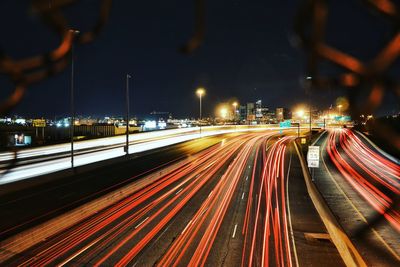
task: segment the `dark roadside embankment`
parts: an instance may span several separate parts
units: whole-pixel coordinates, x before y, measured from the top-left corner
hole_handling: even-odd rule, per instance
[[[353,128],[359,131],[366,135],[370,140],[387,153],[398,159],[400,158],[400,116],[389,116],[385,117],[375,118],[370,119],[363,123],[360,123]]]

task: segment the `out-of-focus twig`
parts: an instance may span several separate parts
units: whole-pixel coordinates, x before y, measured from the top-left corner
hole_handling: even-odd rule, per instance
[[[205,30],[205,0],[195,0],[195,30],[194,34],[190,40],[180,48],[181,53],[190,54],[200,47],[204,40]]]

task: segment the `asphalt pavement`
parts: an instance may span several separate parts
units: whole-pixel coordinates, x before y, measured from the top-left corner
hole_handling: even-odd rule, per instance
[[[3,209],[10,220],[18,220],[19,224],[3,223],[6,230],[17,225],[12,231],[3,231],[3,237],[74,208],[91,199],[97,198],[124,185],[138,183],[148,173],[147,179],[151,180],[152,175],[159,177],[151,183],[63,231],[56,234],[4,262],[5,267],[20,264],[32,266],[43,265],[75,265],[108,266],[114,265],[147,266],[151,265],[168,266],[173,263],[179,266],[195,265],[222,266],[252,265],[293,266],[343,266],[343,263],[308,195],[297,156],[292,146],[295,136],[264,132],[222,136],[193,141],[156,151],[116,166],[100,169],[91,175],[84,174],[62,179],[6,196]],[[164,170],[180,159],[186,159],[185,163],[176,168]],[[30,224],[22,224],[33,219]]]
[[[363,180],[364,185],[359,189],[363,190],[368,187],[368,183],[376,184],[366,171],[370,172],[368,161],[364,159],[365,166],[360,167],[354,160],[358,160],[361,152],[355,148],[351,149],[356,155],[355,159],[350,158],[344,151],[337,137],[332,149],[337,149],[341,160],[346,163],[352,174],[345,178],[335,165],[327,152],[327,143],[331,132],[325,132],[315,144],[320,146],[321,155],[320,162],[320,167],[313,170],[313,178],[316,185],[340,223],[366,262],[370,266],[398,266],[400,263],[400,235],[387,220],[374,209],[369,202],[374,198],[365,196],[358,188],[353,181],[359,173]],[[378,152],[365,141],[365,145],[372,149],[376,153],[380,153]],[[379,167],[377,164],[372,164],[373,168]],[[346,174],[346,169],[341,170]],[[376,222],[376,218],[381,218],[377,221]]]

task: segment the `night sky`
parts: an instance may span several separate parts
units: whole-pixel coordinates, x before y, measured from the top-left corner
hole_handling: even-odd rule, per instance
[[[237,99],[241,104],[261,99],[264,106],[272,108],[283,106],[289,107],[309,100],[299,82],[305,75],[305,59],[303,51],[293,47],[289,41],[293,30],[293,20],[300,1],[230,0],[206,1],[206,33],[203,45],[191,55],[184,55],[177,49],[191,37],[194,30],[193,1],[120,1],[114,1],[109,21],[98,39],[93,43],[76,47],[76,114],[81,115],[122,115],[125,111],[125,78],[127,73],[131,74],[131,114],[144,115],[154,110],[171,112],[175,117],[198,116],[198,99],[194,92],[197,87],[203,86],[207,91],[203,104],[204,115],[213,115],[217,103]],[[334,45],[362,58],[368,59],[380,49],[382,44],[390,35],[390,26],[380,17],[371,15],[361,6],[360,1],[335,1],[330,14],[335,18],[328,25],[329,41]],[[1,30],[0,47],[9,56],[21,58],[47,51],[57,46],[58,37],[29,10],[29,1],[2,0],[0,4],[0,20]],[[22,102],[13,110],[12,114],[51,117],[69,115],[70,66],[64,72],[31,87]],[[71,28],[85,29],[97,18],[98,0],[84,0],[65,11],[71,22]],[[311,100],[320,108],[328,108],[343,91],[331,90],[313,94]],[[399,109],[399,104],[395,98],[388,96],[381,112],[390,113]],[[1,99],[9,92],[11,85],[6,76],[0,76]]]

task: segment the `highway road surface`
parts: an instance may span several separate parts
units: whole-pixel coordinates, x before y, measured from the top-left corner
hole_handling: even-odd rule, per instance
[[[374,266],[400,266],[400,211],[399,207],[400,185],[400,167],[392,157],[386,157],[362,135],[348,129],[335,129],[325,133],[315,144],[321,146],[321,157],[320,168],[314,170],[314,181],[327,201],[330,207],[369,265]]]
[[[6,152],[0,153],[0,185],[54,172],[71,168],[70,151],[71,147],[69,143],[25,149],[20,151],[15,155],[10,152]],[[252,126],[240,125],[236,127],[229,125],[227,126],[214,126],[202,127],[201,134],[199,128],[186,128],[166,130],[132,134],[129,137],[129,153],[134,154],[187,141],[209,136],[237,132],[268,130],[275,131],[280,128],[273,126]],[[75,149],[74,166],[76,167],[120,157],[124,156],[125,136],[117,136],[105,138],[75,142]]]
[[[330,241],[325,229],[308,196],[301,173],[300,164],[292,146],[295,136],[290,134],[284,135],[268,131],[242,134],[223,138],[209,147],[191,155],[183,164],[176,168],[169,168],[160,177],[158,168],[154,174],[157,179],[153,180],[151,175],[144,178],[138,177],[130,183],[142,183],[146,185],[123,199],[74,225],[43,241],[2,263],[5,266],[73,266],[80,265],[103,266],[147,266],[151,265],[164,266],[196,266],[200,265],[217,266],[268,266],[340,266],[344,265],[335,247]],[[146,184],[146,178],[152,181]]]

